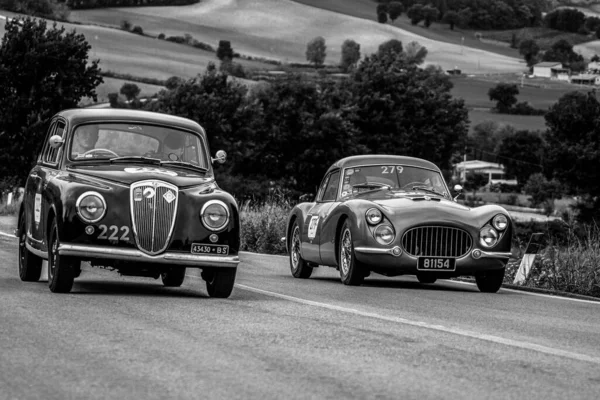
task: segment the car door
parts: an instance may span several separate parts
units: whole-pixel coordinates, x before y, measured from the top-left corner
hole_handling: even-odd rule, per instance
[[[339,191],[340,175],[340,171],[336,170],[329,173],[325,178],[319,190],[315,204],[309,210],[303,225],[303,245],[302,252],[303,256],[306,260],[320,264],[322,262],[320,248],[322,237],[321,233],[323,224],[329,215],[330,210],[335,206]]]
[[[48,195],[46,191],[48,184],[58,173],[59,162],[64,146],[54,148],[49,145],[49,138],[56,135],[63,138],[66,124],[61,118],[53,121],[48,132],[44,145],[41,158],[29,177],[32,181],[33,207],[33,223],[31,227],[32,239],[39,244],[43,244],[45,233],[47,229],[45,216],[48,214],[50,204]]]

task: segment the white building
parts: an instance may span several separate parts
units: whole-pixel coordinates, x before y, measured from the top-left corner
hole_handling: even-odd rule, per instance
[[[541,62],[533,65],[533,76],[538,77],[551,78],[556,77],[559,72],[561,73],[565,71],[561,62]]]
[[[467,175],[475,173],[488,176],[488,185],[497,184],[517,185],[517,179],[507,177],[502,164],[495,163],[477,160],[468,160],[470,161],[465,161],[455,164],[453,174],[454,178],[458,178],[461,182],[465,180]]]

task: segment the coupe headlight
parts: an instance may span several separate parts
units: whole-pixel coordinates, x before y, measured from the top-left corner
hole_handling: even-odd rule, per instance
[[[376,225],[380,223],[381,222],[383,217],[381,211],[376,208],[372,208],[368,210],[367,209],[366,216],[367,222],[372,225]]]
[[[97,222],[103,218],[106,212],[106,203],[102,195],[96,192],[84,192],[77,200],[76,205],[77,213],[82,220],[87,223],[93,223]]]
[[[491,226],[487,225],[480,230],[480,238],[479,242],[483,247],[490,248],[496,245],[498,241],[498,236],[499,238],[498,232]]]
[[[379,225],[375,230],[375,238],[377,242],[383,245],[387,245],[391,243],[394,239],[395,238],[395,234],[393,228],[389,225]]]
[[[508,224],[508,219],[505,215],[501,214],[498,214],[493,218],[492,223],[493,227],[497,230],[499,231],[503,231],[507,228]]]
[[[224,202],[217,200],[208,201],[202,208],[200,215],[203,223],[206,228],[213,231],[219,231],[228,224],[229,220],[229,212],[228,208]]]

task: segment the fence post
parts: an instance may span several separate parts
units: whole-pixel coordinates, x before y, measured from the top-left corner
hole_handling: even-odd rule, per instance
[[[519,267],[514,279],[513,284],[517,284],[521,285],[525,283],[528,277],[536,257],[541,247],[541,240],[544,234],[542,233],[533,233],[529,241]]]
[[[13,193],[11,192],[9,192],[7,198],[7,205],[11,205],[13,196]]]

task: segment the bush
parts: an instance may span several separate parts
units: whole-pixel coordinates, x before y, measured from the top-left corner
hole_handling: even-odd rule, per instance
[[[131,23],[127,20],[122,20],[120,26],[122,30],[129,31],[131,30]]]
[[[164,40],[165,39],[165,35],[164,33],[160,33],[157,38],[161,40]]]
[[[186,43],[186,39],[182,36],[170,36],[165,39],[168,41],[177,43],[182,44]]]
[[[515,106],[508,110],[508,114],[519,115],[543,115],[547,112],[545,110],[541,110],[533,108],[529,102],[520,102],[515,105]]]
[[[286,236],[286,227],[288,214],[292,207],[288,201],[283,199],[271,198],[267,202],[260,204],[254,204],[249,201],[245,202],[241,207],[240,212],[241,236],[241,245],[240,250],[262,253],[273,254],[286,254],[286,243],[280,239]]]
[[[143,35],[143,30],[141,26],[137,25],[133,27],[132,32],[133,33],[141,35]]]
[[[240,78],[246,78],[246,74],[244,69],[242,65],[238,63],[233,62],[229,59],[224,59],[220,66],[220,71],[227,73],[229,75]]]

